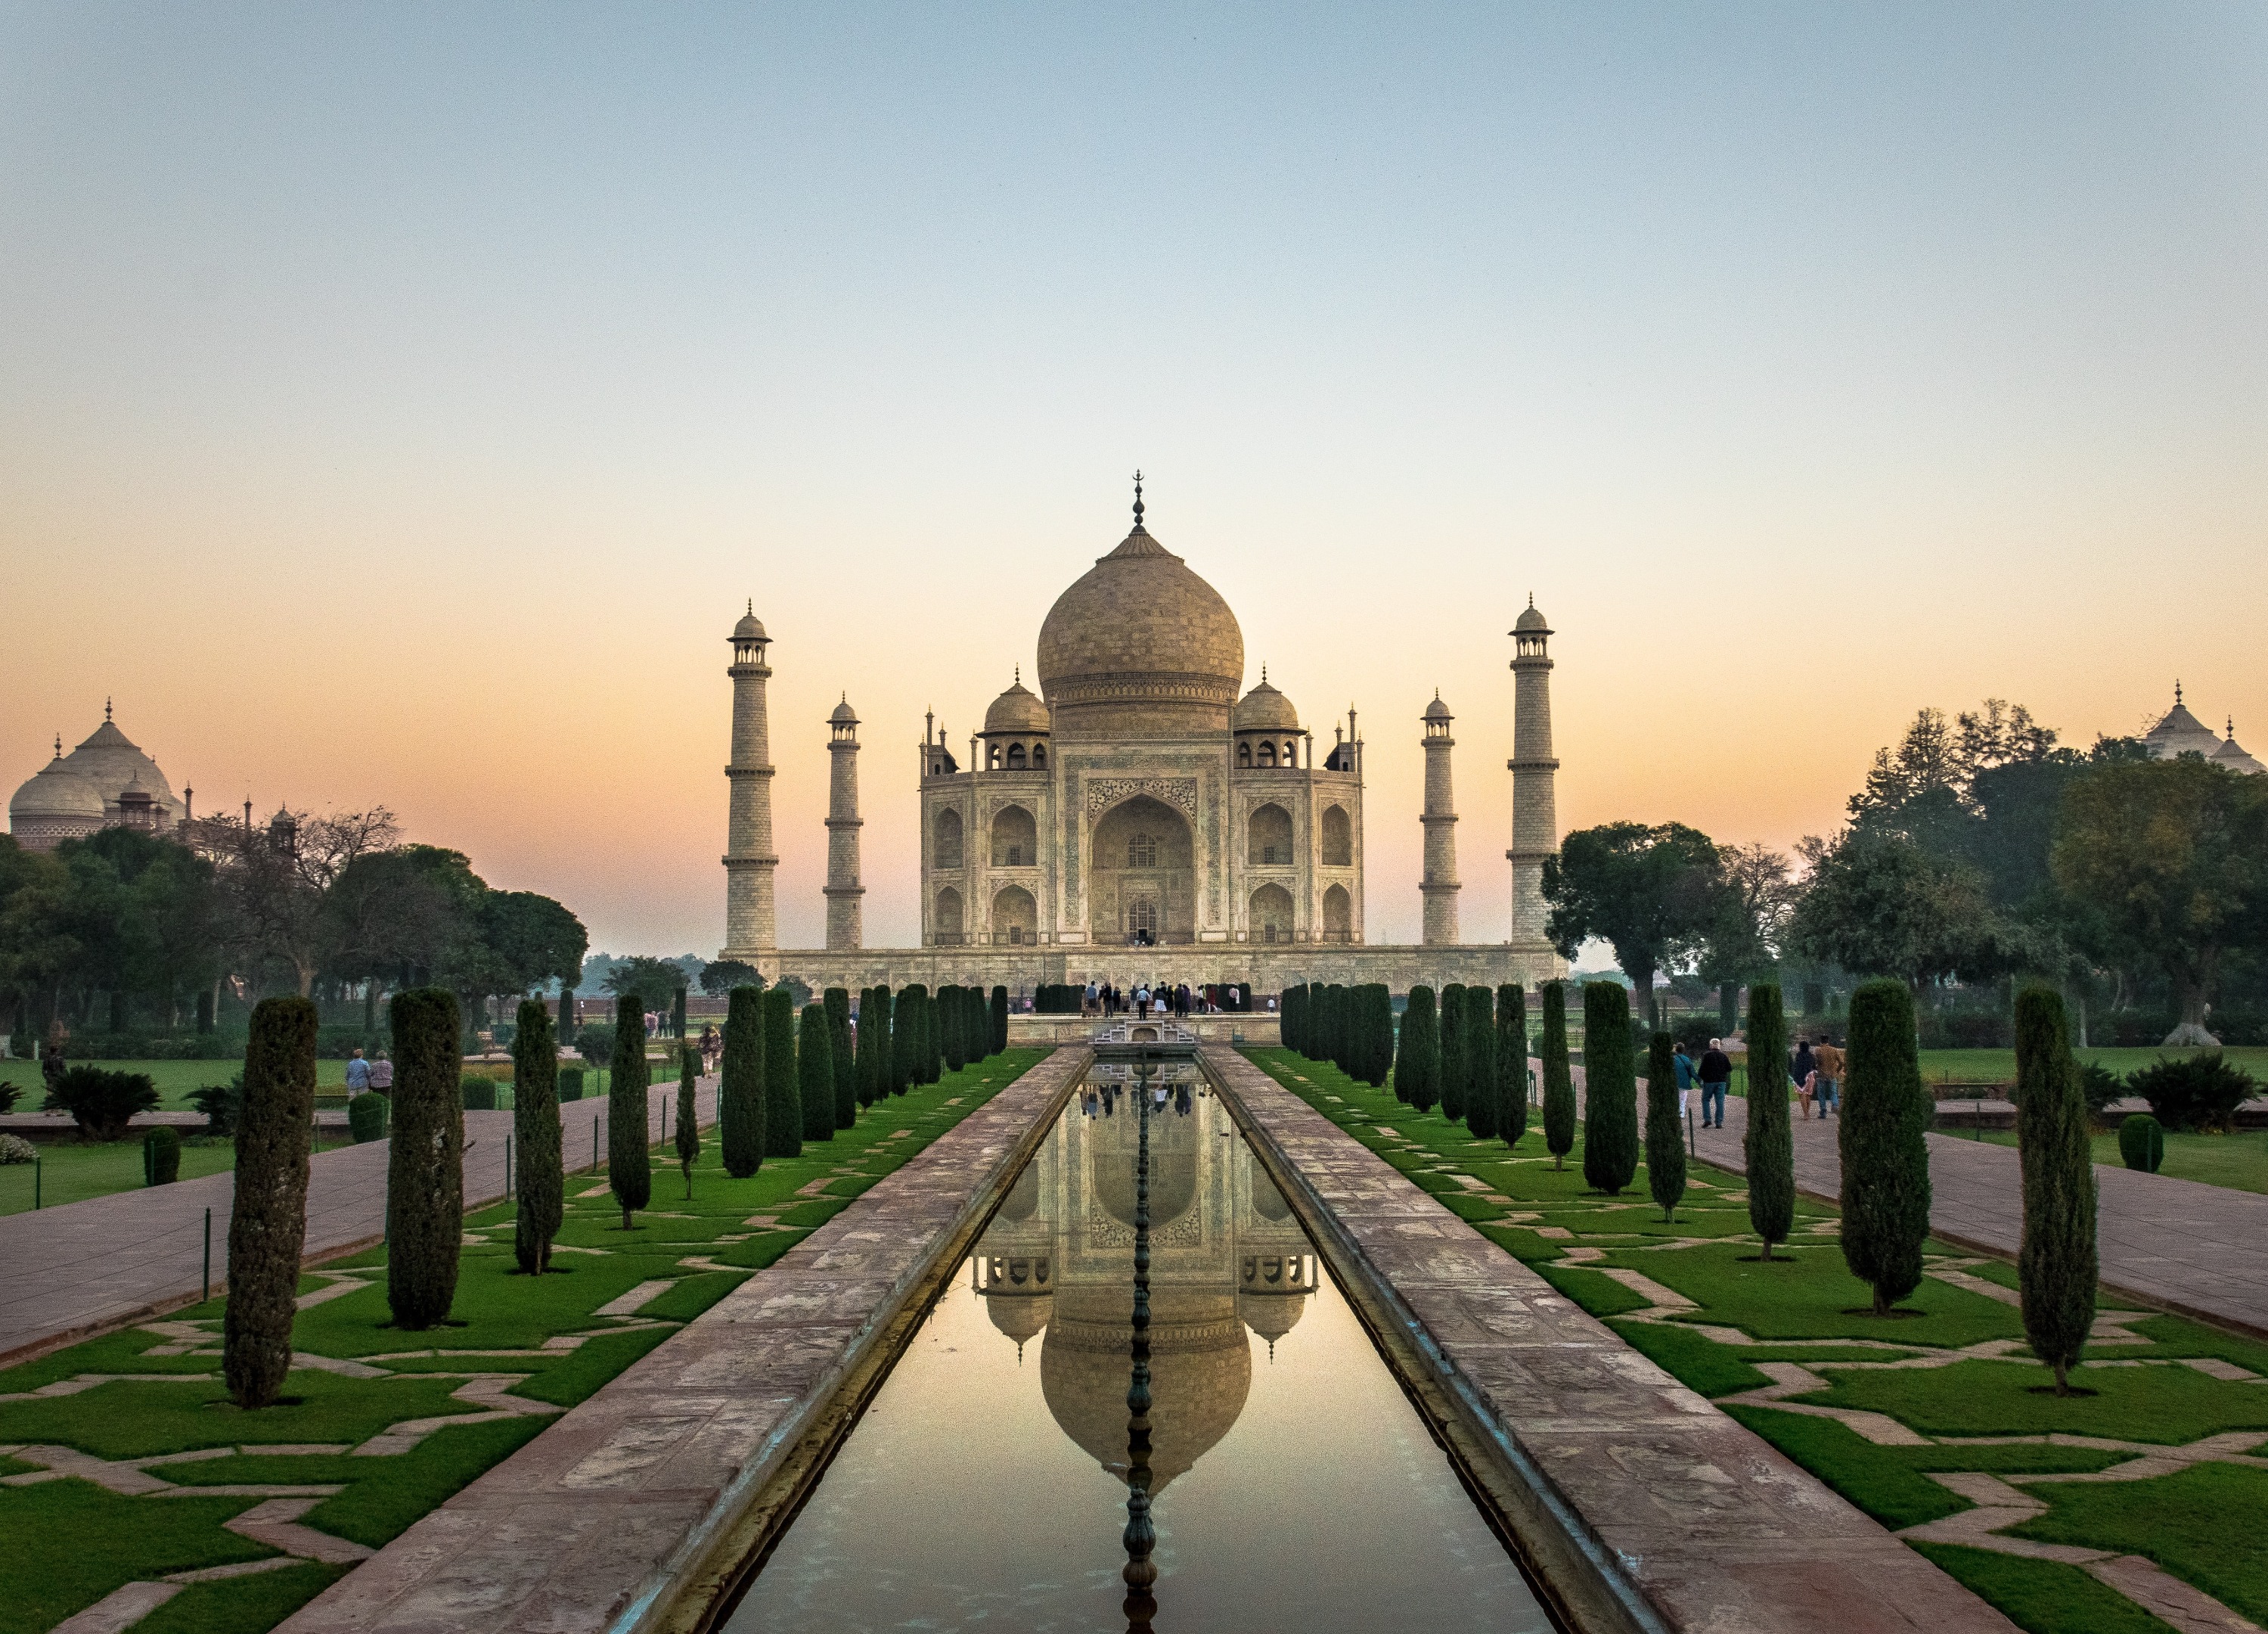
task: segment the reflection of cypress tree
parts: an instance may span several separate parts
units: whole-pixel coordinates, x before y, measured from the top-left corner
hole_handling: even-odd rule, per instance
[[[514,1132],[516,1189],[514,1230],[515,1257],[521,1273],[538,1275],[549,1268],[551,1245],[563,1220],[563,1160],[557,1098],[557,1057],[549,1011],[541,1000],[522,1001],[514,1037]]]
[[[399,992],[391,1002],[390,1020],[396,1072],[388,1156],[387,1298],[395,1327],[421,1331],[446,1317],[453,1298],[462,1236],[462,1113],[460,1088],[460,1013],[455,995],[439,988]]]
[[[1634,1179],[1638,1156],[1635,1062],[1629,991],[1615,981],[1587,983],[1585,989],[1585,1176],[1589,1184],[1610,1195],[1617,1195]]]
[[[688,1200],[692,1197],[692,1172],[700,1148],[697,1101],[697,1082],[700,1076],[701,1056],[697,1048],[681,1048],[679,1086],[675,1107],[674,1148],[684,1179]]]
[[[1465,1060],[1468,1076],[1466,1123],[1475,1139],[1490,1139],[1498,1133],[1498,1116],[1496,1105],[1495,1028],[1491,990],[1484,986],[1470,985],[1465,989],[1462,1009],[1467,1029]]]
[[[722,1156],[728,1175],[744,1179],[757,1173],[765,1152],[768,1125],[762,988],[743,985],[730,990],[720,1067],[719,1135]]]
[[[834,1068],[834,1111],[836,1128],[854,1127],[858,1108],[856,1066],[849,1030],[850,1000],[847,989],[836,986],[827,988],[823,999],[828,1025],[830,1056]]]
[[[632,1229],[634,1211],[649,1206],[652,1183],[648,1132],[650,1072],[646,1058],[642,1000],[634,994],[618,998],[613,1079],[609,1093],[608,1131],[608,1187],[622,1213],[622,1229]]]
[[[1842,1250],[1851,1272],[1874,1287],[1874,1313],[1882,1316],[1918,1285],[1932,1194],[1925,1135],[1933,1109],[1920,1081],[1911,994],[1901,980],[1883,979],[1865,982],[1851,994],[1846,1072],[1838,1133],[1841,1164]]]
[[[2024,1220],[2019,1265],[2023,1325],[2035,1356],[2053,1368],[2058,1395],[2069,1394],[2068,1372],[2079,1360],[2092,1326],[2097,1276],[2096,1200],[2087,1105],[2070,1049],[2064,1002],[2052,988],[2032,984],[2018,995],[2016,1005],[2018,1143],[2022,1168]]]
[[[927,1082],[927,1045],[923,1034],[923,1022],[929,998],[925,984],[911,983],[897,993],[891,1018],[891,1052],[887,1057],[888,1069],[882,1087],[889,1093],[903,1093],[909,1084]]]
[[[1422,1112],[1429,1110],[1438,1099],[1440,1036],[1433,989],[1423,984],[1411,987],[1402,1024],[1400,1049],[1394,1076],[1395,1097]]]
[[[1444,986],[1440,997],[1440,1108],[1444,1117],[1454,1122],[1463,1120],[1469,1074],[1465,1059],[1470,1036],[1463,1017],[1464,984],[1452,983]]]
[[[1678,1095],[1674,1061],[1675,1044],[1670,1034],[1658,1031],[1651,1035],[1646,1134],[1646,1157],[1651,1197],[1664,1211],[1665,1223],[1670,1221],[1686,1187],[1686,1151],[1677,1109]]]
[[[802,1113],[802,1135],[807,1142],[827,1142],[835,1139],[835,1076],[832,1056],[831,1028],[823,1002],[812,1002],[802,1008],[798,1039],[799,1093]]]
[[[1554,980],[1543,987],[1543,1032],[1541,1049],[1542,1114],[1546,1148],[1554,1159],[1555,1169],[1564,1169],[1564,1157],[1573,1149],[1576,1127],[1576,1098],[1572,1089],[1565,1019],[1565,983]]]
[[[1786,1241],[1792,1231],[1794,1200],[1787,1057],[1782,990],[1775,984],[1755,984],[1750,987],[1748,1034],[1748,1086],[1743,1148],[1749,1186],[1749,1209],[1752,1227],[1763,1240],[1762,1260],[1771,1261],[1774,1246]]]
[[[244,1092],[237,1132],[232,1211],[228,1231],[228,1296],[224,1315],[223,1374],[232,1396],[240,1408],[259,1408],[273,1403],[281,1393],[292,1360],[291,1334],[305,1234],[318,1024],[315,1005],[294,995],[262,1000],[253,1012],[244,1071]]]
[[[1517,1142],[1527,1132],[1528,1079],[1525,1002],[1524,990],[1516,984],[1501,985],[1497,991],[1495,1051],[1498,1136],[1510,1145]]]
[[[795,1032],[796,1013],[792,993],[782,983],[766,993],[763,1002],[766,1121],[765,1156],[794,1158],[801,1154],[803,1114],[796,1073]]]

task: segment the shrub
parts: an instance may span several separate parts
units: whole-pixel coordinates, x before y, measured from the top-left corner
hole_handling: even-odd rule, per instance
[[[460,1104],[464,1109],[490,1111],[497,1110],[497,1081],[491,1077],[480,1074],[464,1073],[460,1076],[459,1086]]]
[[[1421,1112],[1429,1111],[1439,1098],[1440,1035],[1433,989],[1425,984],[1412,987],[1402,1023],[1400,1049],[1393,1076],[1395,1096]]]
[[[616,1028],[611,1025],[592,1024],[582,1026],[575,1035],[574,1045],[586,1066],[595,1068],[612,1061],[615,1053]],[[643,1017],[641,1014],[635,1030],[643,1038]]]
[[[2259,1085],[2245,1072],[2228,1063],[2218,1050],[2179,1059],[2161,1058],[2131,1076],[2128,1091],[2148,1101],[2154,1115],[2165,1128],[2177,1129],[2227,1129],[2238,1106],[2259,1091]]]
[[[809,1003],[803,1007],[799,1027],[798,1046],[799,1095],[802,1115],[802,1136],[808,1142],[833,1141],[836,1134],[835,1089],[831,1028],[823,1003]]]
[[[766,1126],[765,1156],[794,1158],[801,1154],[803,1128],[801,1101],[796,1075],[795,1027],[796,1009],[793,994],[784,984],[776,986],[763,996]]]
[[[32,1164],[37,1161],[39,1152],[31,1142],[12,1135],[0,1135],[0,1166]]]
[[[210,1085],[192,1091],[188,1099],[206,1118],[206,1134],[217,1136],[233,1135],[239,1120],[243,1094],[243,1075],[239,1071],[227,1085]]]
[[[1564,1169],[1564,1158],[1573,1148],[1576,1123],[1576,1099],[1572,1086],[1565,1022],[1565,983],[1555,981],[1544,986],[1541,1052],[1542,1112],[1545,1144],[1557,1169]]]
[[[857,1069],[849,1027],[850,999],[846,988],[830,986],[822,997],[828,1024],[830,1059],[834,1068],[833,1106],[836,1128],[847,1128],[854,1127],[859,1105]]]
[[[1638,1152],[1635,1052],[1632,1048],[1629,991],[1616,981],[1587,982],[1584,991],[1586,1031],[1585,1178],[1593,1187],[1616,1196],[1635,1178]]]
[[[1875,1314],[1882,1316],[1918,1285],[1932,1194],[1925,1135],[1934,1109],[1919,1077],[1912,997],[1902,981],[1882,979],[1863,983],[1851,996],[1846,1073],[1838,1140],[1841,1164],[1842,1252],[1852,1274],[1873,1286]]]
[[[350,1098],[347,1107],[350,1130],[356,1143],[365,1143],[384,1138],[388,1106],[387,1098],[373,1092],[365,1091]]]
[[[2017,994],[2014,1017],[2018,1074],[2017,1135],[2022,1175],[2023,1228],[2018,1262],[2023,1325],[2035,1356],[2054,1370],[2058,1395],[2068,1394],[2068,1371],[2079,1359],[2092,1326],[2097,1276],[2096,1189],[2092,1166],[2089,1117],[2070,1050],[2065,1005],[2053,988],[2033,984]]]
[[[632,1230],[635,1212],[650,1204],[652,1183],[648,1129],[650,1077],[646,1057],[642,996],[636,994],[619,994],[608,1121],[608,1186],[622,1214],[622,1230]]]
[[[1497,1103],[1496,1044],[1492,993],[1484,986],[1468,986],[1462,1008],[1467,1031],[1465,1061],[1468,1077],[1466,1122],[1476,1139],[1490,1139],[1498,1133],[1501,1120]]]
[[[2091,1116],[2100,1120],[2104,1116],[2110,1104],[2124,1097],[2129,1092],[2126,1079],[2097,1063],[2089,1062],[2078,1068],[2080,1091]]]
[[[244,1409],[265,1408],[279,1396],[292,1361],[291,1333],[306,1229],[306,1209],[315,1079],[316,1007],[295,996],[264,1000],[254,1010],[246,1060],[244,1107],[236,1142],[232,1206],[228,1234],[228,1295],[224,1314],[223,1373],[231,1396]]]
[[[158,1108],[161,1100],[149,1075],[88,1067],[70,1067],[56,1076],[43,1104],[43,1109],[69,1112],[84,1139],[107,1142],[123,1139],[133,1115]]]
[[[1528,1079],[1525,995],[1520,985],[1506,984],[1497,988],[1494,1049],[1498,1137],[1513,1145],[1523,1137],[1528,1125]]]
[[[558,1108],[560,1071],[549,1014],[541,1000],[523,1000],[513,1041],[515,1179],[514,1251],[516,1261],[522,1274],[541,1275],[548,1269],[552,1244],[563,1221],[563,1134]]]
[[[1466,1111],[1465,1099],[1469,1080],[1466,1055],[1469,1037],[1463,1016],[1464,985],[1451,982],[1442,987],[1440,1001],[1440,1088],[1441,1114],[1451,1122],[1462,1121]]]
[[[586,1070],[582,1067],[562,1066],[557,1068],[556,1085],[556,1099],[562,1103],[577,1101],[584,1098]]]
[[[758,1172],[765,1151],[768,1115],[766,1106],[762,990],[755,986],[735,986],[730,993],[720,1065],[719,1136],[722,1159],[729,1176],[746,1179]]]
[[[1650,1038],[1645,1147],[1650,1195],[1663,1209],[1665,1223],[1670,1221],[1686,1187],[1686,1156],[1683,1130],[1680,1125],[1674,1054],[1676,1046],[1670,1033],[1657,1031]]]
[[[390,1011],[396,1071],[388,1160],[387,1298],[395,1327],[422,1331],[447,1317],[456,1285],[462,1235],[462,1110],[459,1097],[459,1009],[455,996],[441,988],[399,992],[391,1002]]]
[[[172,1184],[179,1179],[181,1144],[179,1135],[172,1127],[161,1125],[146,1132],[144,1138],[145,1184],[151,1186]]]
[[[2118,1144],[2122,1160],[2127,1168],[2146,1172],[2157,1173],[2162,1163],[2164,1152],[2164,1128],[2153,1115],[2137,1113],[2123,1119],[2118,1130]]]
[[[1749,1210],[1752,1227],[1763,1240],[1761,1259],[1771,1261],[1774,1246],[1787,1240],[1793,1227],[1795,1192],[1793,1173],[1786,1041],[1782,989],[1774,984],[1756,984],[1750,988],[1748,1036],[1749,1078],[1743,1149],[1749,1184]]]

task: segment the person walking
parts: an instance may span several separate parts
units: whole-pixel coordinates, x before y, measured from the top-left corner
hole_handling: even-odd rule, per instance
[[[1681,1045],[1676,1046],[1673,1057],[1678,1095],[1678,1113],[1681,1120],[1688,1116],[1689,1098],[1696,1079],[1696,1064],[1685,1047]]]
[[[381,1050],[377,1060],[368,1067],[368,1087],[372,1091],[390,1097],[394,1081],[394,1065],[387,1052]]]
[[[357,1047],[353,1050],[346,1068],[346,1088],[350,1098],[368,1091],[371,1079],[371,1065],[364,1058],[364,1049]]]
[[[1791,1061],[1790,1074],[1792,1080],[1800,1086],[1810,1083],[1816,1070],[1816,1061],[1808,1038],[1800,1038],[1797,1048]],[[1826,1114],[1822,1105],[1819,1115],[1823,1118]]]
[[[1731,1061],[1721,1047],[1721,1039],[1712,1039],[1697,1066],[1702,1094],[1703,1127],[1723,1128],[1726,1099],[1731,1071]]]
[[[1830,1111],[1839,1112],[1839,1083],[1845,1069],[1845,1055],[1843,1051],[1823,1039],[1812,1054],[1816,1073],[1815,1095],[1822,1118],[1827,1116]]]

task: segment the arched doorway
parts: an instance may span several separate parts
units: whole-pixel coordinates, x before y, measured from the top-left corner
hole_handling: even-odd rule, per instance
[[[992,941],[1013,945],[1027,945],[1037,942],[1036,905],[1031,893],[1020,886],[1009,885],[997,892],[992,901],[991,914]]]
[[[1321,861],[1324,867],[1351,867],[1351,825],[1348,814],[1343,807],[1333,805],[1325,809],[1321,822]]]
[[[961,942],[963,931],[963,903],[960,891],[949,886],[939,891],[935,901],[934,925],[935,940],[939,945],[957,945]]]
[[[1254,809],[1248,820],[1248,867],[1290,866],[1293,861],[1293,832],[1291,816],[1279,805],[1269,802]]]
[[[941,869],[957,869],[963,865],[963,822],[957,809],[946,808],[937,814],[934,823],[933,866]]]
[[[1100,944],[1187,943],[1195,940],[1194,839],[1188,819],[1162,802],[1143,795],[1113,807],[1095,824],[1090,836],[1090,935]]]
[[[1334,884],[1326,891],[1323,898],[1323,931],[1326,941],[1345,943],[1351,940],[1351,898],[1344,886]]]
[[[1266,944],[1285,943],[1292,941],[1294,905],[1289,892],[1278,884],[1269,884],[1252,893],[1249,904],[1248,935],[1250,941]]]
[[[1009,805],[996,813],[991,827],[991,860],[993,867],[1027,867],[1037,864],[1036,826],[1031,812],[1022,806]]]

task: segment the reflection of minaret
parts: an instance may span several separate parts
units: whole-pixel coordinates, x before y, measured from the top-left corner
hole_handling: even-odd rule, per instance
[[[1557,850],[1554,780],[1559,764],[1553,755],[1549,679],[1552,665],[1546,650],[1552,632],[1530,597],[1529,607],[1519,616],[1513,632],[1517,647],[1511,666],[1516,678],[1514,757],[1507,765],[1513,774],[1513,847],[1506,854],[1513,868],[1511,940],[1515,943],[1545,942],[1547,913],[1542,892],[1543,862]]]
[[[1453,717],[1438,693],[1423,714],[1425,771],[1424,817],[1424,876],[1420,886],[1424,907],[1423,940],[1425,945],[1454,945],[1459,939],[1454,800],[1452,780],[1450,726]]]
[[[858,804],[856,717],[845,697],[830,716],[831,791],[828,819],[828,874],[824,893],[827,898],[827,946],[829,950],[861,948],[863,940],[860,868],[860,828]]]
[[[731,785],[728,851],[723,861],[728,873],[725,957],[744,959],[769,974],[777,967],[777,941],[774,873],[778,860],[773,849],[766,684],[772,673],[764,660],[769,638],[753,613],[752,604],[730,637],[734,660],[727,672],[733,683],[732,759],[725,772]]]

